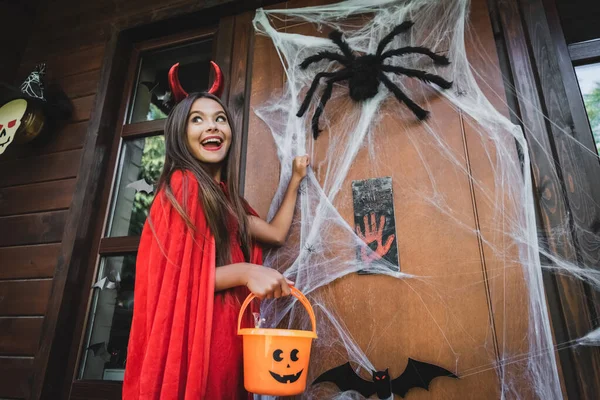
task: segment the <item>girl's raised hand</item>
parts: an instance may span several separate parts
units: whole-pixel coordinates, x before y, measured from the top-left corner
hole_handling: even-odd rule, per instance
[[[301,180],[305,177],[307,173],[307,169],[310,163],[310,159],[308,155],[302,156],[296,156],[293,161],[292,172],[292,178],[296,178],[297,180]]]
[[[258,265],[250,264],[249,268],[246,269],[246,285],[251,292],[257,297],[261,299],[268,299],[277,298],[290,295],[291,293],[289,285],[293,285],[293,282],[287,279],[278,271],[270,268]]]

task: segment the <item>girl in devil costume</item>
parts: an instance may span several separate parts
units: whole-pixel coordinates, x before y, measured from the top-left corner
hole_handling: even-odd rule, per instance
[[[237,333],[237,319],[241,304],[250,291],[260,298],[274,298],[289,295],[291,282],[275,270],[261,266],[262,254],[257,242],[280,246],[285,239],[291,224],[299,186],[306,173],[309,161],[307,156],[294,158],[293,174],[280,208],[270,224],[261,220],[238,194],[238,160],[230,150],[238,139],[233,129],[229,112],[217,96],[221,83],[218,67],[214,64],[218,77],[209,93],[185,93],[177,81],[177,64],[170,71],[170,82],[177,104],[167,118],[165,129],[166,154],[164,168],[158,184],[158,190],[142,233],[137,259],[133,321],[129,342],[123,393],[123,400],[233,400],[250,398],[243,386],[242,345]],[[244,324],[248,327],[253,324],[252,314],[244,315]]]

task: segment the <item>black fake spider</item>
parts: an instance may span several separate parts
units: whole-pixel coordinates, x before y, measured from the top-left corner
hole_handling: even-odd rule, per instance
[[[353,51],[343,39],[341,32],[333,30],[328,37],[341,49],[343,54],[327,51],[323,51],[308,57],[300,65],[300,69],[305,69],[313,63],[323,60],[337,61],[345,67],[333,72],[323,72],[317,73],[297,114],[301,118],[307,110],[321,78],[327,78],[326,86],[312,120],[312,127],[314,138],[318,138],[319,130],[319,119],[327,102],[331,98],[334,82],[348,80],[350,96],[354,101],[363,101],[373,97],[377,94],[380,82],[384,84],[395,96],[399,101],[405,103],[410,110],[421,120],[427,118],[429,112],[423,109],[409,98],[403,91],[388,78],[384,73],[389,72],[419,79],[426,82],[432,82],[444,89],[450,88],[452,84],[441,77],[424,71],[397,66],[382,64],[386,59],[407,54],[421,54],[430,57],[436,65],[449,65],[448,57],[436,54],[424,47],[413,47],[409,46],[383,52],[385,48],[397,35],[405,32],[413,26],[412,21],[406,21],[396,27],[381,40],[375,54],[366,54],[358,57],[354,55]]]

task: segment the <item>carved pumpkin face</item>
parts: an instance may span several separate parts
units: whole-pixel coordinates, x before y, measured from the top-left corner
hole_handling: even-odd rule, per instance
[[[274,370],[269,370],[269,372],[276,381],[283,384],[294,383],[299,379],[302,374],[303,370],[302,368],[298,370],[298,368],[303,366],[303,363],[296,364],[300,357],[300,351],[294,348],[290,350],[276,349],[272,352],[272,357],[274,362],[272,365]]]
[[[23,99],[17,99],[9,102],[0,107],[0,153],[1,155],[12,142],[18,129],[21,125],[21,122],[27,108],[27,101]]]

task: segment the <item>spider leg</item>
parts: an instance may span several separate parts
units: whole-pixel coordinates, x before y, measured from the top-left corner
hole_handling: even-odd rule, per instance
[[[312,126],[313,136],[315,140],[317,139],[320,131],[319,126],[319,119],[323,112],[326,104],[330,98],[332,94],[333,88],[333,83],[344,80],[348,78],[351,72],[346,70],[346,73],[342,75],[328,79],[327,82],[326,87],[321,97],[320,102],[313,116],[312,121]]]
[[[381,56],[382,53],[385,48],[393,39],[397,35],[405,32],[409,29],[414,25],[412,21],[406,21],[399,25],[398,25],[380,41],[376,53],[377,56]]]
[[[329,34],[329,38],[339,47],[348,60],[349,61],[353,61],[355,58],[351,48],[349,47],[348,43],[344,41],[342,33],[336,30],[334,30]]]
[[[300,64],[300,69],[305,69],[311,64],[326,59],[326,60],[337,61],[341,64],[345,66],[349,64],[348,60],[343,55],[327,51],[324,51],[308,57]]]
[[[428,49],[424,47],[414,47],[409,46],[387,51],[380,56],[382,61],[388,58],[395,56],[399,56],[407,54],[422,54],[427,56],[433,60],[436,65],[449,65],[450,62],[446,56],[437,54]]]
[[[408,108],[416,115],[419,120],[423,120],[427,118],[429,114],[429,112],[423,109],[409,98],[409,97],[382,72],[381,71],[379,78],[384,84],[395,96],[399,101],[405,103]]]
[[[382,65],[381,70],[387,72],[391,72],[397,74],[402,74],[411,77],[413,77],[425,82],[432,82],[444,89],[449,89],[452,85],[452,83],[437,75],[428,73],[424,71],[396,66]]]
[[[309,105],[316,90],[319,83],[320,79],[325,77],[328,78],[334,78],[338,76],[343,72],[347,71],[346,68],[338,71],[332,72],[322,72],[317,74],[314,78],[310,87],[300,108],[296,115],[298,117],[302,117],[308,108]]]

